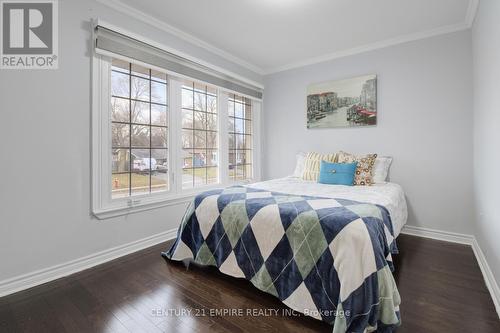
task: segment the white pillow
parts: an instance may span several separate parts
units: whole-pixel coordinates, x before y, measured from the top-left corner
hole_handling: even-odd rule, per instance
[[[298,152],[296,156],[296,162],[295,171],[294,169],[293,177],[298,177],[298,178],[302,177],[304,170],[305,167],[306,153],[302,152]]]
[[[385,183],[387,180],[388,175],[390,166],[392,162],[392,157],[385,156],[381,156],[376,158],[373,171],[373,182],[376,183]]]

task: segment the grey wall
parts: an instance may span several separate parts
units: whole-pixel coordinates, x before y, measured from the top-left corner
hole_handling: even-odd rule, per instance
[[[293,171],[295,153],[300,150],[370,152],[394,156],[391,178],[405,187],[410,210],[409,224],[476,235],[496,276],[500,276],[500,249],[494,237],[500,233],[500,225],[495,217],[494,207],[499,197],[499,178],[495,168],[500,159],[496,145],[499,140],[498,88],[500,49],[496,42],[500,34],[499,22],[492,16],[500,10],[498,1],[483,0],[474,29],[474,155],[472,159],[472,58],[471,32],[463,32],[405,44],[267,76],[265,82],[264,174],[266,178],[285,176]],[[59,264],[175,228],[184,212],[184,204],[101,221],[90,215],[90,19],[97,17],[257,81],[262,81],[262,77],[205,50],[92,1],[62,0],[60,4],[60,69],[53,71],[0,71],[0,78],[0,263],[0,281]],[[369,73],[378,74],[379,124],[376,128],[307,130],[305,126],[305,88],[309,83],[350,77]],[[478,225],[472,228],[472,161],[476,162],[474,175]]]
[[[409,43],[265,76],[264,129],[264,177],[271,178],[286,176],[293,172],[296,151],[334,152],[342,149],[355,153],[368,153],[373,152],[394,157],[390,178],[404,187],[409,207],[409,224],[448,231],[472,234],[473,226],[472,197],[472,81],[471,36],[470,30]],[[306,129],[306,86],[311,83],[352,77],[366,74],[378,74],[378,126],[371,128],[347,129]]]
[[[119,26],[255,80],[263,81],[261,77],[204,50],[92,1],[59,0],[59,29],[60,61],[58,70],[21,71],[17,70],[0,70],[0,160],[0,281],[40,269],[62,263],[163,232],[177,227],[184,212],[184,204],[102,221],[97,220],[90,215],[90,90],[91,86],[90,67],[90,19],[98,17]]]
[[[479,10],[473,29],[473,58],[474,80],[474,188],[477,215],[476,220],[476,237],[486,257],[498,284],[500,284],[500,243],[498,239],[500,232],[500,219],[498,215],[498,211],[500,196],[500,176],[499,172],[500,158],[499,144],[500,140],[500,52],[500,22],[498,16],[500,12],[500,2],[496,0],[481,0]]]

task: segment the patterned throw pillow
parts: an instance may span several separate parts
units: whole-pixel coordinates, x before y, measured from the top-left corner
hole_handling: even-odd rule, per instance
[[[354,185],[373,185],[373,171],[377,154],[370,154],[363,156],[358,156],[354,155],[341,151],[338,154],[338,163],[349,163],[358,162],[355,175]]]
[[[309,152],[306,157],[302,177],[303,180],[318,181],[320,170],[320,163],[322,160],[333,163],[337,162],[337,154],[322,154],[313,152]]]

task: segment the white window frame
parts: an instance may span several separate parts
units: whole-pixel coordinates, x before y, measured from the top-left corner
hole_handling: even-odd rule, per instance
[[[228,122],[228,98],[230,93],[240,93],[218,88],[217,111],[218,117],[219,183],[186,190],[182,190],[182,159],[180,158],[182,117],[181,118],[182,98],[181,90],[183,80],[191,78],[181,76],[163,69],[120,56],[112,55],[98,55],[94,53],[92,65],[92,212],[98,219],[103,219],[156,208],[184,203],[192,200],[194,196],[206,190],[238,184],[247,184],[261,180],[261,166],[260,162],[261,150],[260,132],[261,124],[262,101],[249,97],[252,101],[252,122],[253,178],[238,182],[229,181],[228,158],[229,154],[227,126]],[[111,199],[112,166],[111,159],[111,61],[113,57],[166,73],[168,81],[168,132],[169,190],[156,193],[144,194],[121,198]]]

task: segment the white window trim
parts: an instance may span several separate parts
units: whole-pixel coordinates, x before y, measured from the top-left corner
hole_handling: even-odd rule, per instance
[[[181,109],[182,105],[180,90],[182,86],[182,79],[176,74],[129,59],[121,59],[128,61],[167,73],[169,101],[168,105],[169,125],[168,129],[169,143],[168,147],[169,169],[174,172],[169,172],[169,190],[153,194],[138,195],[119,199],[111,199],[111,158],[110,149],[111,145],[110,116],[110,84],[111,59],[94,53],[92,63],[92,175],[92,212],[99,220],[157,208],[190,202],[198,194],[210,189],[219,188],[232,185],[247,184],[261,180],[261,167],[260,158],[261,146],[260,135],[262,102],[252,99],[253,173],[253,178],[238,182],[230,181],[227,168],[228,164],[228,139],[227,130],[228,114],[227,110],[229,91],[218,88],[218,120],[219,160],[219,183],[188,190],[183,190],[181,181],[182,167],[182,162],[178,155],[180,148],[181,126],[182,122],[181,113],[175,111]]]

